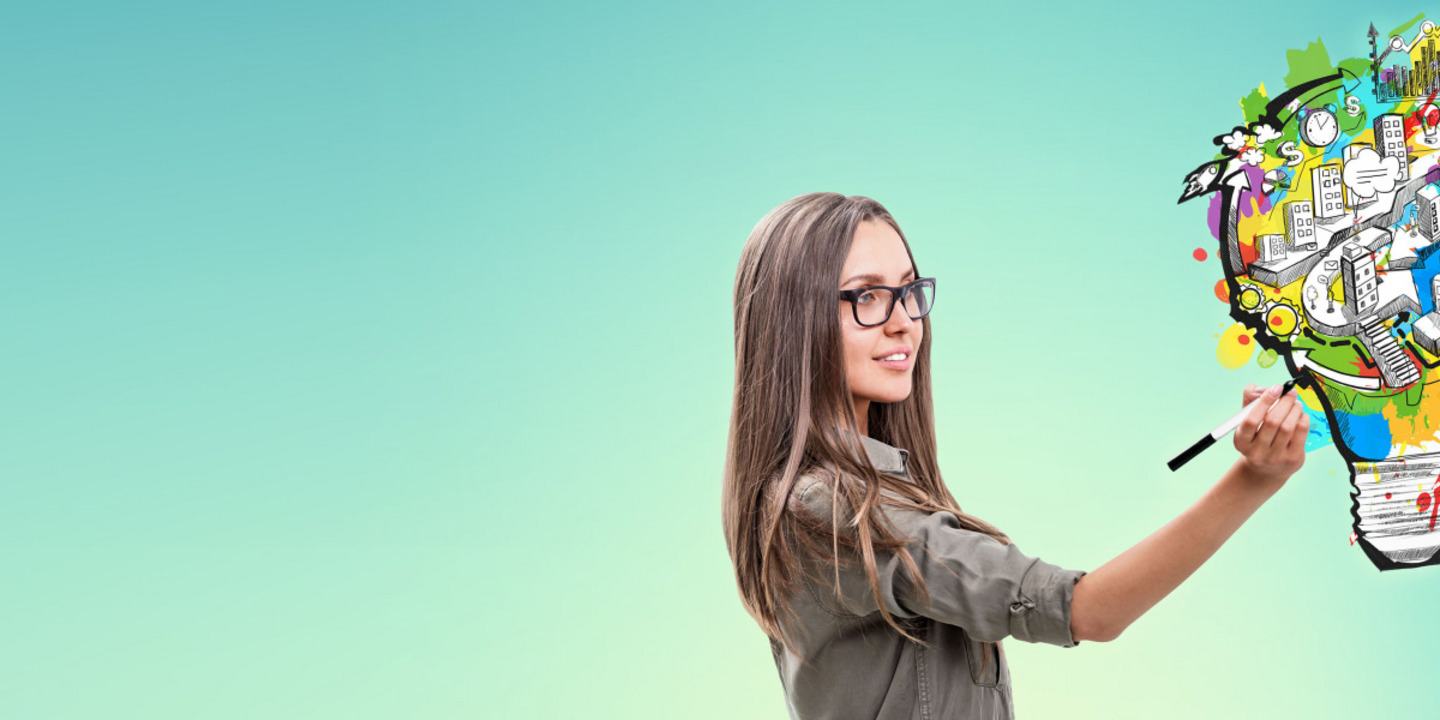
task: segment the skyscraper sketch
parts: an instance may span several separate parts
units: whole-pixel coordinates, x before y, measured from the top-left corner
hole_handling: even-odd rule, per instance
[[[1358,318],[1363,318],[1375,309],[1378,299],[1375,265],[1370,250],[1353,241],[1346,244],[1340,259],[1344,300]]]
[[[1312,169],[1312,181],[1314,204],[1314,216],[1319,219],[1328,219],[1345,215],[1345,208],[1342,192],[1341,170],[1338,163],[1328,163]]]
[[[1426,185],[1417,192],[1415,198],[1418,230],[1425,239],[1434,241],[1440,233],[1440,190],[1436,189],[1434,185]]]
[[[1312,202],[1305,199],[1286,203],[1285,212],[1285,226],[1289,249],[1299,251],[1313,250],[1317,249],[1317,243]]]
[[[1403,116],[1395,113],[1387,113],[1377,117],[1373,124],[1375,140],[1375,145],[1382,157],[1395,157],[1399,159],[1400,165],[1400,172],[1397,180],[1409,180],[1409,165],[1405,137]]]
[[[1256,237],[1255,244],[1261,263],[1270,263],[1287,258],[1287,244],[1284,236],[1279,234],[1264,234]]]

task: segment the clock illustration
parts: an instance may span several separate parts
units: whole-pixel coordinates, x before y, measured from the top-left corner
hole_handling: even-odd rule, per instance
[[[1300,134],[1303,141],[1313,147],[1325,147],[1335,142],[1338,137],[1339,128],[1336,116],[1331,110],[1322,108],[1318,109],[1306,109],[1301,110]]]

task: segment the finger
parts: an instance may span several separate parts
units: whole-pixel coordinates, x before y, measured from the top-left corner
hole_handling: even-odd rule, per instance
[[[1242,402],[1242,407],[1249,404],[1249,403],[1262,395],[1266,389],[1265,387],[1252,384],[1248,384],[1243,393]]]
[[[1255,444],[1264,449],[1271,447],[1274,443],[1280,427],[1294,402],[1293,396],[1288,395],[1279,399],[1266,413],[1261,426],[1256,435]]]
[[[1297,399],[1293,394],[1287,393],[1276,400],[1274,404],[1267,412],[1260,429],[1257,433],[1257,442],[1260,435],[1264,435],[1266,439],[1266,444],[1273,449],[1278,449],[1288,443],[1288,435],[1284,431],[1284,424],[1293,408],[1297,404]]]
[[[1299,456],[1303,457],[1305,453],[1305,449],[1308,439],[1310,424],[1310,415],[1302,410],[1302,414],[1295,431],[1286,450],[1295,453],[1298,451]]]
[[[1292,400],[1291,409],[1286,414],[1280,425],[1276,440],[1276,444],[1282,449],[1287,448],[1290,444],[1300,420],[1304,415],[1303,406],[1296,400]]]
[[[1270,402],[1273,398],[1272,393],[1278,388],[1267,388],[1265,392],[1255,401],[1235,432],[1236,448],[1245,453],[1254,441]]]

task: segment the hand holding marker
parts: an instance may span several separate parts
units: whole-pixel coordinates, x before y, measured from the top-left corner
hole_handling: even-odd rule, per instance
[[[1264,393],[1242,408],[1238,413],[1193,444],[1188,448],[1167,462],[1167,466],[1174,471],[1212,445],[1219,439],[1234,431],[1251,411],[1257,403],[1267,401],[1270,407],[1298,384],[1299,379],[1293,378],[1283,384],[1279,393],[1271,400]]]

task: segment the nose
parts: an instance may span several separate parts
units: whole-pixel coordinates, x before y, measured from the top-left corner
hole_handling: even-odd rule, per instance
[[[917,321],[910,318],[905,307],[904,300],[896,302],[892,308],[890,316],[885,323],[885,327],[887,334],[895,334],[910,331]]]

